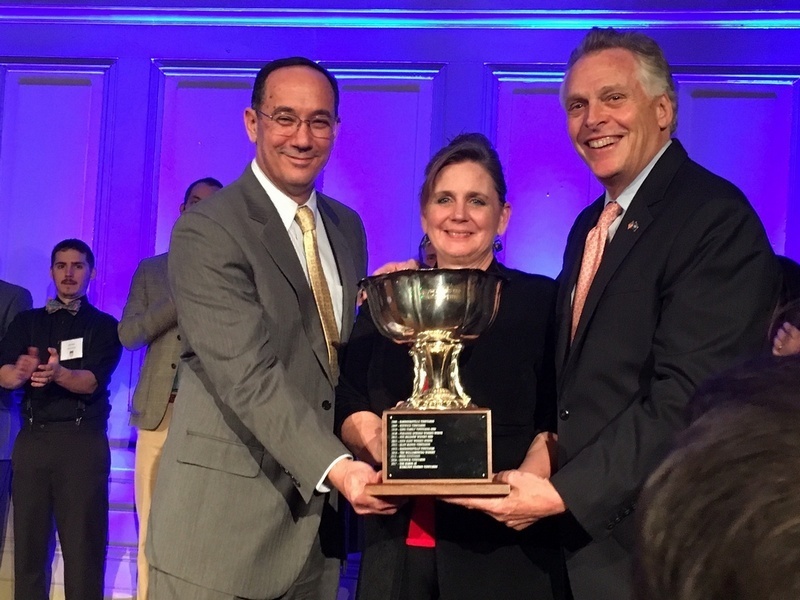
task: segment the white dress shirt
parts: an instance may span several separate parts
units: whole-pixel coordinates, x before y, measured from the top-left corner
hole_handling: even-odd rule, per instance
[[[671,138],[661,149],[648,164],[620,194],[616,199],[612,199],[608,191],[605,192],[604,207],[610,202],[614,200],[619,204],[622,210],[618,217],[609,225],[607,243],[610,243],[619,227],[624,216],[637,192],[660,158],[671,143]],[[571,294],[571,302],[574,302],[575,287],[574,285]]]
[[[624,190],[620,194],[616,199],[622,210],[619,216],[612,223],[609,227],[608,234],[608,243],[612,240],[623,218],[633,199],[643,183],[654,167],[657,162],[671,143],[671,138],[661,149],[648,164]],[[605,193],[604,206],[613,200],[608,192]]]
[[[278,189],[260,168],[254,158],[251,164],[252,171],[274,205],[289,235],[310,287],[310,282],[303,241],[303,235],[299,225],[294,219],[299,206],[294,200]],[[341,282],[330,242],[323,221],[319,216],[315,189],[305,204],[311,209],[314,215],[319,255],[325,277],[329,290],[337,326],[341,336],[342,328],[342,310],[343,294]],[[336,458],[324,472],[315,489],[321,493],[326,493],[331,490],[325,483],[328,474],[335,464],[344,459],[353,457],[347,453]]]
[[[318,248],[320,259],[332,302],[336,323],[341,337],[342,329],[342,312],[343,292],[338,270],[331,245],[322,219],[320,218],[317,204],[316,191],[313,191],[305,205],[311,209],[315,220]],[[253,173],[266,192],[278,212],[283,224],[286,228],[306,277],[310,286],[310,282],[303,243],[303,235],[299,225],[294,219],[299,205],[292,199],[276,187],[253,160],[252,165]]]

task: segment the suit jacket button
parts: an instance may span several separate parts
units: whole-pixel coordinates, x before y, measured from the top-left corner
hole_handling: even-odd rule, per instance
[[[171,366],[172,369],[176,369],[176,364],[174,363],[172,363]]]
[[[177,340],[180,341],[181,341],[181,337],[179,333],[177,336]]]
[[[330,410],[332,406],[331,402],[327,400],[326,400],[322,402],[322,408],[327,411],[328,410]]]
[[[563,421],[565,421],[569,419],[570,415],[570,413],[568,409],[561,409],[559,413],[559,418]]]

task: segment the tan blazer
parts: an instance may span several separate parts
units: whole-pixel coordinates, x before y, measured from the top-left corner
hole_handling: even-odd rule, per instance
[[[165,414],[180,355],[180,337],[177,325],[177,313],[170,294],[167,276],[167,253],[142,260],[133,277],[129,294],[118,328],[119,337],[124,347],[130,350],[137,350],[147,345],[147,350],[133,398],[130,420],[130,425],[147,430],[155,430]]]

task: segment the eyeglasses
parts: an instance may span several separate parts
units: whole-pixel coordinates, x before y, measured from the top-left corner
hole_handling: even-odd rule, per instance
[[[310,134],[314,137],[321,139],[329,139],[333,136],[335,127],[339,122],[338,118],[334,120],[330,117],[324,116],[317,116],[310,119],[302,119],[295,115],[288,113],[282,113],[270,115],[259,110],[255,109],[257,113],[270,120],[276,125],[276,134],[284,136],[290,136],[295,134],[303,123],[308,125]]]

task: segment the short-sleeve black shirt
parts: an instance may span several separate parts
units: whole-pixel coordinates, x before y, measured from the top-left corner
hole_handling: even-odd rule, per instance
[[[117,332],[117,321],[114,317],[95,308],[83,297],[79,312],[73,316],[66,310],[59,310],[49,315],[44,308],[30,310],[19,313],[9,327],[6,335],[0,343],[0,366],[14,364],[19,356],[26,353],[31,346],[38,348],[40,362],[45,363],[49,357],[48,346],[60,351],[62,341],[83,338],[83,357],[60,361],[64,367],[74,370],[89,370],[94,374],[98,384],[94,394],[77,394],[54,383],[35,389],[29,382],[24,385],[23,412],[37,422],[69,421],[81,417],[88,419],[107,419],[110,409],[108,385],[111,377],[120,360],[122,349]]]

